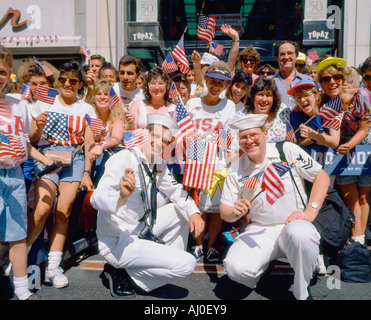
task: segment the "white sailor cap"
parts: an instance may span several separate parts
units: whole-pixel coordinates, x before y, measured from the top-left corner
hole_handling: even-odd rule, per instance
[[[230,128],[235,129],[241,131],[253,128],[263,127],[265,125],[268,115],[264,114],[248,114],[232,122],[229,124]]]
[[[147,127],[150,125],[154,124],[158,124],[163,126],[167,128],[171,131],[172,135],[172,136],[176,135],[179,129],[178,124],[169,116],[165,114],[157,113],[150,113],[152,114],[147,114]]]

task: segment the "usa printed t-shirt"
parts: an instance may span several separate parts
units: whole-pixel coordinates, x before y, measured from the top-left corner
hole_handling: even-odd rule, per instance
[[[10,124],[0,125],[0,137],[1,141],[0,150],[0,168],[3,169],[12,168],[17,166],[24,162],[27,158],[27,144],[25,136],[24,124],[23,124],[27,116],[27,111],[23,104],[22,106],[19,100],[6,95],[5,99],[12,102],[13,116]]]
[[[37,116],[44,112],[48,112],[47,123],[43,130],[43,134],[39,142],[39,146],[51,144],[68,145],[76,145],[84,141],[83,136],[85,127],[87,124],[85,117],[86,113],[92,118],[98,118],[93,107],[85,102],[79,99],[70,107],[63,106],[59,100],[59,96],[57,96],[53,105],[48,104],[38,101],[35,104],[32,111],[32,115],[35,120]]]
[[[201,98],[193,98],[188,101],[185,107],[193,122],[197,135],[201,136],[205,135],[209,139],[214,140],[220,132],[222,128],[227,129],[230,122],[234,117],[236,112],[236,106],[231,100],[225,99],[221,99],[220,103],[216,105],[211,106],[203,104]],[[225,150],[219,149],[215,167],[211,190],[200,190],[200,196],[199,207],[201,212],[219,212],[220,199],[223,187],[224,181],[228,171]],[[233,141],[231,149],[239,148],[235,144],[239,145],[237,141]]]

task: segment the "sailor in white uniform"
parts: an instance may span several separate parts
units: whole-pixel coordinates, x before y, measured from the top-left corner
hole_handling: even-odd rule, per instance
[[[298,299],[308,299],[309,284],[312,277],[319,251],[320,235],[312,223],[318,213],[327,192],[329,184],[329,178],[320,165],[316,162],[298,146],[289,142],[284,142],[283,151],[289,165],[295,162],[291,170],[305,204],[308,200],[304,188],[303,178],[313,183],[308,205],[304,208],[299,194],[288,171],[280,179],[284,187],[284,194],[273,202],[267,200],[267,187],[262,191],[261,185],[262,177],[255,188],[243,185],[241,181],[264,171],[273,162],[281,162],[279,153],[274,143],[270,144],[266,142],[268,135],[264,126],[267,116],[250,114],[230,124],[231,128],[239,130],[240,149],[245,153],[231,167],[227,175],[221,199],[220,211],[223,219],[229,222],[234,222],[247,214],[251,222],[237,238],[230,248],[224,261],[224,266],[230,278],[251,288],[255,288],[262,274],[268,267],[270,262],[279,258],[287,258],[295,273],[293,289],[294,296]]]
[[[204,224],[199,211],[193,200],[173,178],[161,156],[163,149],[171,142],[172,136],[178,128],[176,122],[168,116],[163,114],[147,114],[150,140],[141,147],[121,151],[113,156],[107,161],[104,173],[98,185],[91,198],[92,206],[98,210],[97,232],[99,252],[108,262],[105,267],[105,274],[109,281],[112,296],[133,296],[138,288],[148,292],[159,287],[178,279],[182,279],[192,274],[196,264],[195,258],[185,250],[190,232],[194,232],[196,237],[203,229]],[[157,189],[167,197],[166,201],[158,201],[157,206],[157,217],[151,229],[151,213],[145,214],[144,203],[141,192],[147,190],[149,203],[154,199],[150,195],[153,175],[156,182]],[[145,167],[153,173],[148,174]]]

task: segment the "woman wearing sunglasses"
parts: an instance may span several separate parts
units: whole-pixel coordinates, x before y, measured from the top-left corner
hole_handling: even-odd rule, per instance
[[[39,101],[34,105],[32,113],[33,118],[29,137],[31,142],[38,145],[43,152],[49,151],[70,151],[73,155],[71,165],[63,167],[57,173],[46,175],[34,182],[35,192],[35,204],[32,212],[28,218],[28,228],[27,245],[30,247],[42,231],[47,218],[53,206],[55,195],[58,189],[58,195],[54,212],[55,222],[50,241],[50,251],[48,255],[48,263],[46,271],[46,280],[52,283],[54,287],[59,288],[68,286],[68,280],[59,266],[62,259],[63,250],[68,231],[68,224],[70,212],[75,199],[77,191],[81,184],[91,186],[90,173],[91,163],[89,159],[88,151],[94,142],[94,136],[89,126],[86,125],[86,113],[92,118],[97,117],[92,106],[77,98],[77,94],[83,87],[83,75],[79,64],[75,60],[64,64],[60,67],[59,86],[60,94],[56,96],[54,103],[50,104]],[[36,162],[35,167],[35,175],[43,169]],[[81,147],[84,142],[85,157]]]
[[[358,69],[362,77],[362,81],[364,86],[371,92],[371,57],[369,57],[360,65]]]
[[[253,82],[258,78],[258,75],[254,73],[258,66],[259,66],[260,60],[260,55],[258,51],[252,46],[248,46],[240,52],[239,57],[239,62],[243,71],[245,71],[251,74]]]
[[[340,96],[342,101],[344,114],[341,126],[341,135],[340,144],[337,150],[337,154],[345,155],[358,144],[371,144],[370,124],[369,121],[371,109],[371,93],[366,89],[344,89],[345,80],[350,73],[345,60],[340,58],[329,57],[319,63],[317,73],[321,84],[325,94],[325,99],[331,99]],[[354,213],[356,220],[355,226],[352,232],[352,238],[361,243],[365,243],[365,233],[369,212],[369,205],[368,200],[371,189],[371,176],[365,175],[353,176],[337,176],[335,181],[346,204]]]

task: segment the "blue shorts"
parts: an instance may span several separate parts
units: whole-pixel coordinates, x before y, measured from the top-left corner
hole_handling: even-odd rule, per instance
[[[52,181],[58,186],[60,181],[70,182],[74,182],[76,181],[81,182],[83,176],[83,172],[85,168],[85,159],[82,151],[74,154],[72,160],[72,166],[63,167],[56,173],[44,175],[42,178],[44,179],[48,179]],[[70,151],[75,152],[76,148],[75,146],[54,145],[43,146],[39,148],[44,152],[48,150],[59,151]],[[42,163],[35,161],[35,175],[36,175],[45,168]]]
[[[358,175],[360,176],[354,175],[351,175],[347,176],[336,176],[335,183],[339,185],[345,185],[353,183],[356,183],[358,186],[365,187],[371,186],[371,175]]]
[[[24,177],[21,167],[19,166],[9,169],[0,169],[0,241],[11,242],[22,240],[27,237],[27,201]]]

